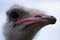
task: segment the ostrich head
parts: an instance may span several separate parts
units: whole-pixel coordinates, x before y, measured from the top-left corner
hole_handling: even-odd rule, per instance
[[[46,15],[48,14],[43,14],[43,13],[37,10],[31,9],[26,8],[21,6],[15,5],[14,6],[10,8],[7,12],[7,23],[5,25],[4,34],[5,32],[6,40],[32,40],[36,33],[43,27],[50,24],[55,24],[56,20],[56,18],[52,16]]]

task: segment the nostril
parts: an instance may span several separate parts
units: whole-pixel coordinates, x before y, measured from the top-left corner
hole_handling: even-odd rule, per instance
[[[39,14],[34,17],[39,17],[46,16],[48,15],[43,14]]]
[[[42,17],[42,15],[37,15],[34,17]]]

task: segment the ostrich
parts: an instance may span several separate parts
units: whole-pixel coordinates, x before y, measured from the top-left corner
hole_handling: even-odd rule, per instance
[[[44,14],[38,10],[32,9],[27,8],[22,6],[16,5],[13,6],[8,10],[6,14],[7,16],[7,21],[4,28],[4,35],[6,39],[7,40],[33,40],[34,37],[39,30],[45,26],[51,24],[55,24],[56,20],[57,19],[53,16],[49,16],[51,15]]]

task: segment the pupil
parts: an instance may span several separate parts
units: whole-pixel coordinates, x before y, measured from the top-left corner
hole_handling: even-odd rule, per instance
[[[19,18],[19,16],[18,12],[14,11],[12,11],[10,15],[13,19],[15,19]]]

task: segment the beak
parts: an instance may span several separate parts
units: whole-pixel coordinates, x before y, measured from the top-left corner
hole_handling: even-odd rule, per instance
[[[42,24],[40,23],[45,24],[55,24],[56,20],[56,18],[55,17],[42,14],[38,14],[38,15],[33,16],[35,17],[30,17],[18,20],[16,23],[18,25],[25,23],[23,22],[28,22],[29,24],[34,23],[38,23]]]
[[[41,14],[37,15],[34,17],[39,17],[41,18],[39,19],[48,20],[49,24],[55,24],[56,22],[56,18],[53,16],[52,16]]]

